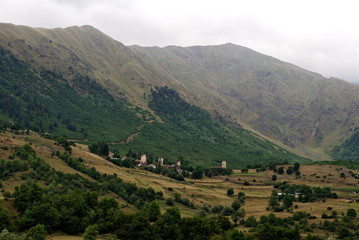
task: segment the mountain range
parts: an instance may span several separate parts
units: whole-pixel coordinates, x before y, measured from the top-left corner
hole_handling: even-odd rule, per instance
[[[359,131],[359,87],[336,78],[327,78],[296,66],[231,43],[215,46],[200,46],[186,47],[170,46],[162,48],[154,47],[126,46],[90,26],[47,29],[5,24],[0,24],[1,72],[1,119],[14,121],[31,129],[65,135],[82,141],[101,139],[111,143],[124,153],[130,148],[140,151],[166,156],[185,155],[199,164],[208,161],[214,164],[224,157],[239,165],[256,159],[256,154],[263,160],[296,160],[306,158],[317,160],[338,159],[357,160],[359,155],[357,148]]]

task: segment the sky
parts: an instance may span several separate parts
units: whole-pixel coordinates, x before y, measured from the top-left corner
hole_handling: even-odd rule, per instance
[[[35,27],[55,28],[79,25],[91,25],[126,45],[157,46],[163,47],[169,45],[187,46],[200,45],[216,45],[231,42],[297,65],[304,68],[321,74],[326,77],[336,77],[352,82],[359,82],[359,13],[359,1],[352,0],[180,0],[0,0],[0,22],[4,22]]]

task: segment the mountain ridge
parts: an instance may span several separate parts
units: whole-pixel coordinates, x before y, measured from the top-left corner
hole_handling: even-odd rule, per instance
[[[185,100],[210,112],[213,117],[245,126],[291,147],[297,149],[308,148],[329,150],[342,143],[352,135],[358,121],[359,88],[334,78],[327,79],[319,74],[305,70],[296,66],[231,43],[221,45],[184,47],[170,46],[161,48],[155,47],[125,46],[93,27],[87,25],[53,29],[33,28],[8,24],[0,24],[0,44],[36,69],[43,68],[58,72],[71,84],[76,74],[86,75],[98,82],[112,95],[125,100],[134,106],[153,112],[148,106],[151,96],[151,89],[156,86],[168,86],[176,90]]]

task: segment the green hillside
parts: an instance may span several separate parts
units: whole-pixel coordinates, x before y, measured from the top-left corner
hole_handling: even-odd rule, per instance
[[[86,76],[77,75],[70,84],[58,73],[46,70],[36,73],[23,62],[17,59],[4,49],[0,49],[0,68],[2,72],[0,79],[1,88],[0,99],[1,120],[12,120],[19,125],[32,130],[82,140],[104,140],[108,142],[124,142],[132,134],[136,133],[141,125],[140,136],[134,137],[135,141],[120,145],[123,152],[131,148],[141,151],[149,152],[169,158],[184,156],[195,165],[215,164],[225,158],[229,160],[234,166],[242,166],[253,161],[288,160],[299,158],[282,150],[276,150],[271,143],[259,139],[244,129],[236,130],[212,120],[209,114],[204,110],[187,103],[174,91],[161,87],[159,93],[152,91],[152,99],[149,106],[158,116],[163,117],[165,123],[146,121],[141,117],[140,112],[144,113],[141,109],[137,109],[137,116],[135,111],[130,109],[124,101],[114,97],[100,85]],[[171,111],[175,111],[178,115],[172,115]]]
[[[0,68],[1,72],[0,79],[0,113],[3,120],[12,120],[26,128],[45,133],[48,132],[57,135],[66,135],[67,137],[81,139],[105,139],[108,141],[114,141],[120,139],[124,139],[130,134],[135,131],[137,125],[142,124],[143,120],[137,117],[124,103],[114,98],[100,85],[86,76],[79,75],[75,77],[71,86],[60,74],[44,69],[39,72],[35,72],[24,63],[16,58],[7,51],[0,47]]]
[[[163,123],[155,122],[144,127],[134,141],[120,147],[124,150],[130,148],[138,152],[154,153],[158,156],[165,157],[173,161],[182,156],[191,162],[196,165],[208,165],[212,166],[219,165],[223,159],[227,160],[228,164],[231,168],[236,168],[245,166],[254,162],[259,163],[274,161],[280,162],[286,160],[291,162],[296,161],[302,161],[305,160],[281,148],[251,132],[238,126],[229,126],[217,120],[213,120],[208,112],[200,108],[190,104],[183,100],[175,90],[164,87],[152,89],[152,99],[149,103],[149,107],[165,122]]]
[[[346,140],[342,145],[335,147],[332,151],[333,157],[337,160],[342,160],[359,161],[359,128],[356,128],[354,132],[351,137]]]

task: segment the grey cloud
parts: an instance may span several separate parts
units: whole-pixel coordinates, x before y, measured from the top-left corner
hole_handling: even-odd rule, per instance
[[[155,46],[178,45],[182,46],[219,44],[230,42],[251,48],[257,51],[320,73],[327,77],[337,77],[350,81],[359,81],[359,72],[357,68],[359,64],[359,29],[355,26],[359,20],[359,16],[355,12],[355,1],[349,1],[346,6],[340,0],[334,0],[329,3],[323,0],[312,1],[308,0],[295,1],[275,0],[269,2],[265,0],[222,0],[221,2],[209,0],[184,0],[180,1],[174,0],[170,2],[165,0],[90,0],[14,0],[0,2],[0,21],[18,24],[51,28],[78,25],[93,25],[113,38],[127,45],[136,44],[146,46]]]

